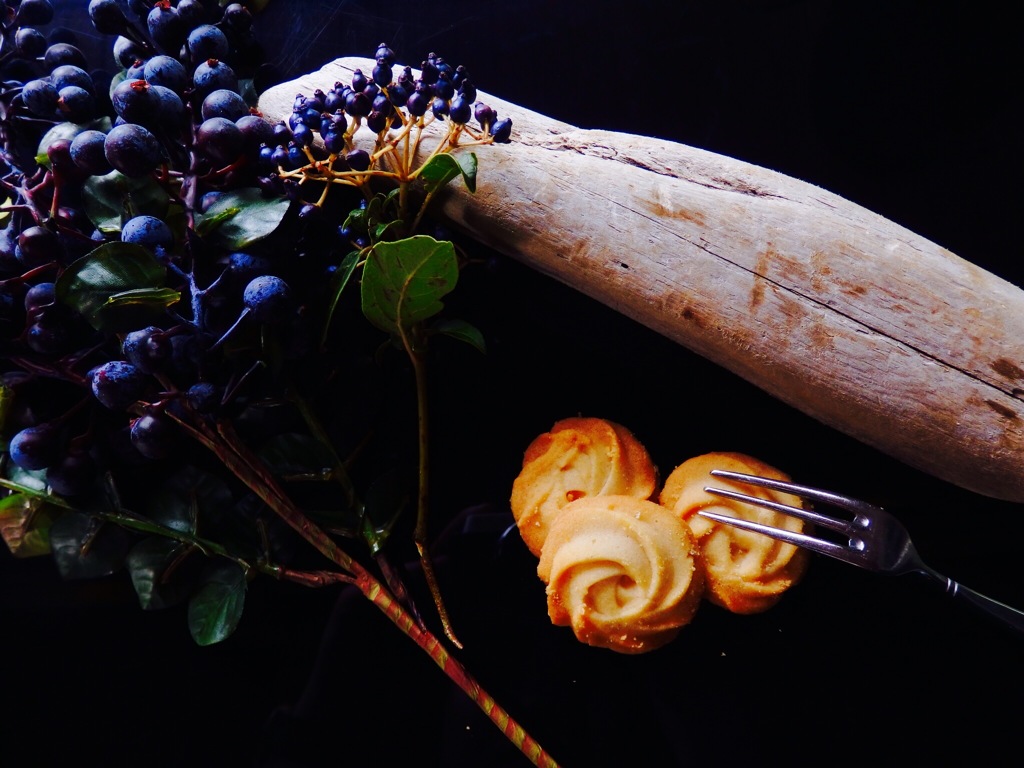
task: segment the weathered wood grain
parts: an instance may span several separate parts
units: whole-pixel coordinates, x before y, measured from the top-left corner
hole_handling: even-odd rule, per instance
[[[454,184],[442,205],[445,216],[477,239],[597,299],[731,371],[814,418],[937,477],[988,496],[1024,502],[1024,291],[904,228],[828,191],[776,172],[688,146],[635,135],[574,128],[484,93],[479,98],[514,120],[514,143],[489,147],[480,153],[485,168],[475,195]],[[260,107],[272,120],[289,115],[294,94],[348,80],[354,67],[371,68],[374,62],[351,57],[266,92]]]

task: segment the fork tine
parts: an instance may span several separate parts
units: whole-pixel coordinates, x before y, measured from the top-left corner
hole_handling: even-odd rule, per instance
[[[745,503],[779,512],[849,536],[860,530],[855,523],[825,515],[813,510],[789,505],[768,499],[761,498],[722,488],[704,487],[706,492]]]
[[[828,504],[862,515],[878,513],[879,508],[867,502],[825,490],[760,476],[746,474],[725,470],[714,469],[709,473],[713,476],[734,480],[743,483],[778,490],[810,500]]]
[[[823,554],[842,559],[847,559],[845,553],[849,550],[845,546],[809,535],[774,527],[732,516],[700,509],[698,514],[704,517],[739,528],[759,533],[784,542]]]

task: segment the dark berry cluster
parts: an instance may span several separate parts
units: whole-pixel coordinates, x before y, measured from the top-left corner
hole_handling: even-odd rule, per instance
[[[397,69],[395,52],[383,42],[375,50],[375,64],[369,73],[355,69],[349,82],[337,82],[328,91],[315,90],[312,95],[297,93],[288,121],[275,127],[275,139],[260,148],[263,171],[278,173],[284,179],[316,180],[365,187],[375,170],[383,170],[400,184],[412,180],[419,165],[421,144],[427,136],[423,129],[435,122],[444,126],[430,152],[434,155],[473,145],[510,142],[513,121],[507,117],[499,119],[495,109],[478,100],[477,89],[463,65],[453,66],[432,51],[422,63],[418,74],[409,65]],[[359,147],[356,142],[356,132],[364,125],[375,138],[372,147]]]
[[[382,331],[418,365],[435,330],[483,346],[476,330],[464,322],[427,328],[465,261],[449,241],[422,235],[423,215],[437,190],[459,176],[474,188],[477,158],[465,148],[510,142],[512,122],[481,101],[467,70],[431,53],[417,71],[400,65],[387,44],[377,46],[373,66],[324,91],[296,95],[289,118],[270,122],[258,111],[260,57],[247,6],[221,0],[87,0],[88,13],[98,34],[111,37],[111,58],[90,63],[72,35],[52,36],[54,9],[49,0],[0,0],[0,448],[0,495],[27,498],[24,531],[41,519],[75,537],[75,546],[53,547],[54,556],[87,558],[95,532],[105,526],[178,541],[191,537],[196,550],[235,563],[234,578],[243,583],[253,570],[276,571],[300,538],[346,565],[310,519],[328,509],[332,533],[348,533],[379,549],[399,511],[370,509],[359,494],[394,472],[396,442],[424,447],[426,437],[397,426],[384,402]],[[187,489],[170,521],[166,503],[153,504],[153,489],[170,478]],[[293,474],[325,480],[316,490],[280,488]],[[372,480],[357,490],[351,467],[372,467]],[[367,404],[380,402],[372,416],[400,435],[379,438]],[[130,562],[127,550],[116,553],[110,570]],[[48,514],[32,518],[39,504]]]
[[[280,327],[279,347],[288,352],[310,347],[288,339],[312,290],[292,291],[292,280],[318,287],[332,254],[303,260],[297,266],[268,258],[260,220],[268,209],[285,228],[288,201],[261,193],[260,148],[274,140],[274,126],[257,112],[251,84],[260,59],[251,15],[244,5],[210,0],[88,0],[88,13],[98,33],[112,37],[112,60],[90,63],[70,32],[51,40],[54,7],[48,0],[1,2],[0,105],[0,339],[3,349],[0,387],[10,470],[39,475],[55,493],[71,496],[96,493],[104,473],[124,476],[124,468],[170,457],[181,441],[180,418],[188,409],[210,415],[248,396],[265,396],[269,383],[248,379],[267,359],[260,328]],[[232,235],[216,231],[219,221],[233,217]]]
[[[51,554],[65,577],[104,576],[126,568],[144,609],[188,602],[189,631],[201,645],[224,640],[240,620],[248,581],[259,572],[308,586],[347,582],[360,587],[436,660],[442,647],[424,626],[381,550],[408,498],[404,478],[418,476],[416,545],[444,629],[455,643],[426,551],[426,477],[406,457],[419,452],[419,467],[428,466],[423,361],[428,337],[445,333],[480,347],[479,333],[466,322],[432,324],[462,265],[453,243],[418,234],[424,210],[438,189],[459,176],[475,186],[476,157],[451,154],[462,147],[510,141],[511,122],[481,103],[466,72],[431,54],[417,76],[407,67],[395,75],[395,54],[379,45],[371,73],[355,71],[349,83],[296,98],[291,118],[272,125],[257,111],[253,19],[244,5],[220,0],[88,0],[88,13],[98,33],[111,36],[115,74],[91,67],[73,39],[46,37],[55,12],[49,0],[0,0],[0,479],[5,519],[0,535],[15,554]],[[396,427],[393,406],[382,348],[402,348],[411,363],[419,417]],[[455,661],[444,669],[472,695],[488,699],[496,724],[511,722]],[[343,549],[344,535],[369,546],[373,572]],[[356,147],[353,136],[364,125],[375,138],[372,146]],[[403,369],[402,396],[408,398],[408,368]],[[367,483],[352,479],[369,467]]]

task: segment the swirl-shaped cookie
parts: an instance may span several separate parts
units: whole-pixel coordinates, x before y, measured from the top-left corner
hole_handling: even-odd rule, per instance
[[[789,481],[788,477],[776,469],[752,457],[738,453],[717,452],[694,457],[679,465],[668,477],[659,498],[661,504],[677,513],[690,527],[697,541],[706,580],[705,596],[710,601],[736,613],[745,614],[761,612],[774,605],[788,588],[800,580],[807,567],[809,556],[807,551],[760,534],[713,521],[698,515],[699,510],[708,509],[794,531],[804,531],[804,523],[795,518],[770,510],[707,493],[705,486],[720,487],[798,507],[802,506],[801,499],[793,495],[755,486],[735,483],[709,475],[713,468]]]
[[[656,468],[644,446],[625,427],[604,419],[589,417],[573,417],[556,422],[550,431],[537,436],[525,451],[521,471],[512,486],[511,508],[523,539],[532,553],[539,556],[552,521],[567,504],[579,498],[601,495],[626,495],[648,500],[655,491],[658,477]]]
[[[648,652],[672,640],[692,618],[700,601],[703,578],[695,563],[695,543],[691,532],[679,517],[654,502],[627,495],[584,497],[565,506],[551,524],[540,558],[537,573],[546,584],[549,617],[555,625],[570,626],[580,642],[629,654]]]

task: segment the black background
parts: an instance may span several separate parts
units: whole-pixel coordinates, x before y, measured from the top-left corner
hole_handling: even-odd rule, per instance
[[[488,355],[443,348],[436,363],[434,527],[445,586],[467,665],[485,686],[564,766],[849,765],[941,764],[966,756],[975,764],[998,764],[1016,752],[1024,673],[1022,641],[913,581],[885,578],[817,558],[804,582],[765,615],[740,617],[706,606],[673,644],[647,656],[627,657],[580,645],[567,629],[550,626],[533,563],[515,536],[498,539],[508,520],[506,502],[525,444],[561,417],[581,413],[619,420],[644,440],[663,472],[705,450],[750,452],[803,481],[880,502],[904,519],[926,559],[937,569],[1013,605],[1024,606],[1021,547],[1024,519],[1020,505],[986,499],[921,474],[808,419],[720,369],[572,291],[505,258],[495,267],[468,277],[452,307],[485,331]],[[784,172],[849,198],[1021,286],[1024,282],[1019,235],[1021,156],[1015,107],[1021,98],[1020,33],[1005,5],[908,2],[482,2],[325,2],[272,0],[255,24],[282,78],[312,71],[338,55],[369,55],[382,40],[414,66],[431,50],[467,67],[481,89],[578,126],[619,130],[675,140]],[[204,766],[523,765],[527,763],[415,647],[358,596],[256,581],[238,632],[219,646],[198,649],[189,638],[183,611],[141,612],[125,578],[63,584],[47,560],[16,562],[4,550],[0,557],[0,762],[6,765]],[[62,3],[54,25],[79,29],[83,48],[109,51],[109,40],[89,37],[84,2]],[[487,183],[487,152],[481,152],[480,183]]]

